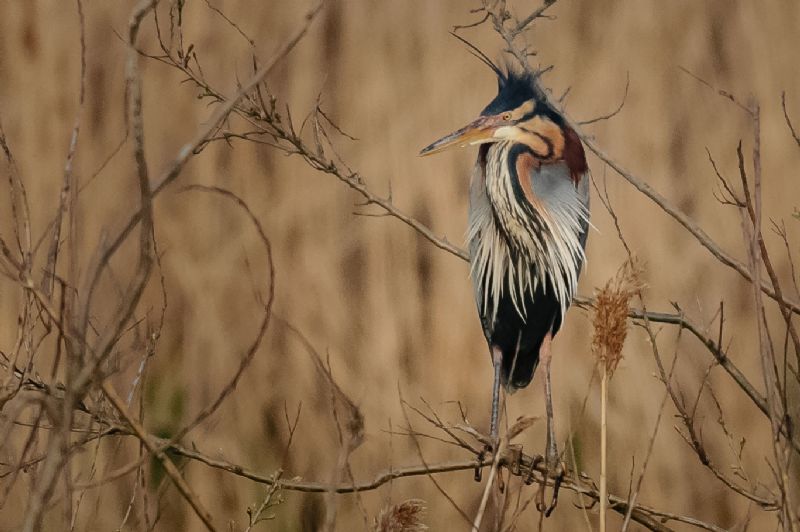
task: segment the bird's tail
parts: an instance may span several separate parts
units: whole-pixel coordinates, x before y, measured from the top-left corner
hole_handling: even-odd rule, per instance
[[[518,352],[518,356],[505,356],[503,360],[502,374],[502,381],[507,393],[511,394],[520,389],[525,387],[531,382],[538,363],[538,349],[535,354]]]

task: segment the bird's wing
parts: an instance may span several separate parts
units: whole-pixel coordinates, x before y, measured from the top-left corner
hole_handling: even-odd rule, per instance
[[[579,180],[574,180],[566,163],[562,161],[557,163],[532,166],[530,170],[530,187],[544,226],[540,240],[543,250],[537,262],[539,267],[545,270],[562,306],[562,314],[565,313],[577,288],[578,277],[582,268],[589,225],[589,175],[585,173]]]

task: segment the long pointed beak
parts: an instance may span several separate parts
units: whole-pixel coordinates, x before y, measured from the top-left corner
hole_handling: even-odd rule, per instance
[[[432,155],[453,147],[460,147],[490,142],[494,140],[494,133],[498,126],[496,117],[490,116],[481,116],[466,126],[434,142],[420,151],[419,155],[422,156]]]

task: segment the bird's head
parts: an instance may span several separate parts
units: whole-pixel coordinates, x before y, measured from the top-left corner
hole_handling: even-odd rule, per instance
[[[506,141],[521,143],[529,146],[536,157],[544,161],[555,161],[563,158],[566,132],[564,119],[545,101],[536,85],[534,74],[528,72],[520,73],[509,70],[505,72],[490,63],[498,77],[498,94],[486,107],[477,119],[460,129],[438,140],[426,147],[420,153],[421,157],[443,151],[449,148]]]

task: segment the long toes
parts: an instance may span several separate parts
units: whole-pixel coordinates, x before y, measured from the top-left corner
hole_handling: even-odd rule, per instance
[[[544,461],[543,457],[539,455],[533,455],[531,465],[525,478],[523,482],[527,485],[531,485],[534,480],[534,473],[539,465]]]
[[[474,471],[474,478],[475,482],[481,482],[482,478],[482,463],[484,462],[487,452],[486,446],[477,456],[477,464]]]
[[[564,463],[558,460],[556,460],[554,464],[548,464],[548,475],[550,478],[563,480],[566,473],[566,467]]]
[[[563,462],[558,461],[555,469],[548,468],[548,475],[554,479],[553,489],[553,493],[551,501],[544,513],[545,517],[549,517],[557,506],[558,498],[560,487],[566,474],[566,468]]]
[[[474,480],[477,482],[481,482],[482,478],[482,473],[483,463],[486,459],[487,456],[494,456],[494,449],[497,448],[497,444],[487,443],[479,453],[477,456],[477,461],[478,465],[476,465],[474,473]]]

